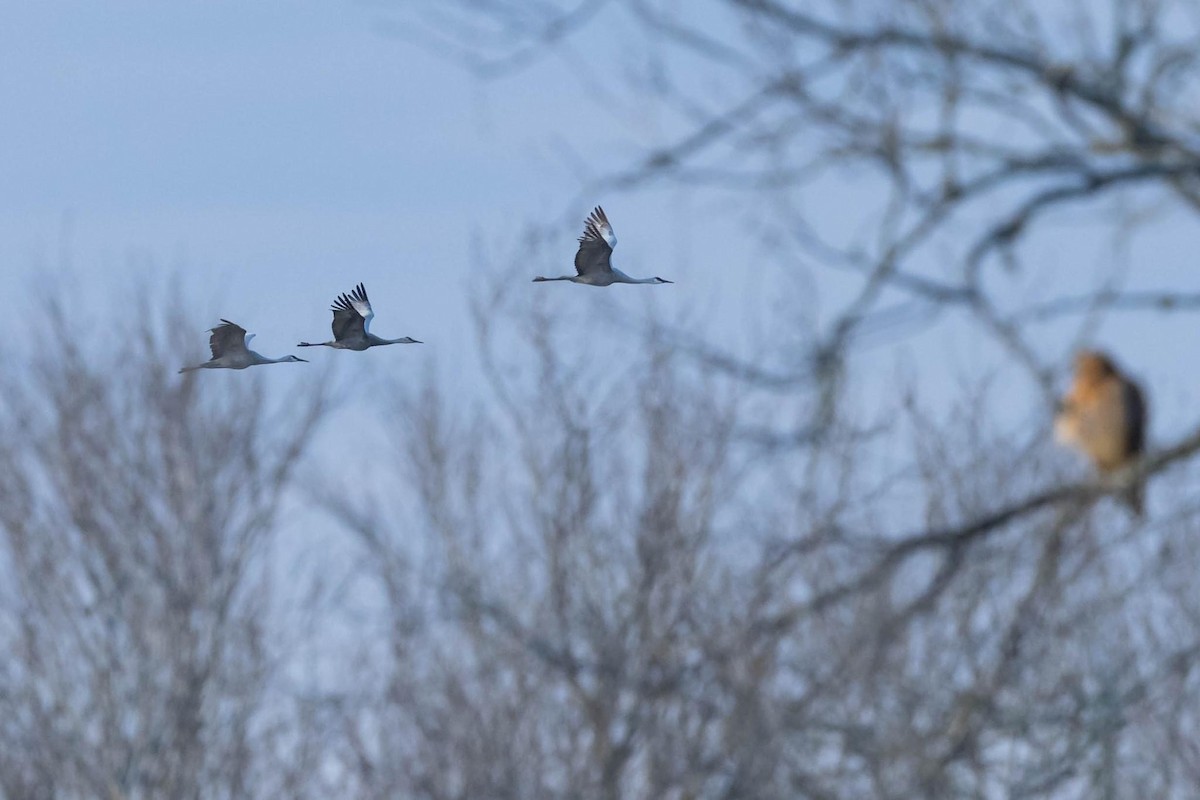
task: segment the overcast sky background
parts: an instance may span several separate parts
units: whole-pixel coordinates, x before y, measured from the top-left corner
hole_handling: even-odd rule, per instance
[[[329,302],[362,280],[378,313],[372,329],[385,337],[410,335],[428,344],[363,353],[307,352],[318,366],[271,366],[270,385],[288,392],[335,359],[341,376],[376,390],[430,366],[464,389],[480,386],[468,313],[471,286],[512,262],[525,223],[537,221],[552,231],[556,265],[542,260],[517,273],[522,285],[588,320],[599,309],[694,323],[717,340],[745,349],[761,332],[762,318],[804,290],[767,257],[735,199],[668,186],[586,197],[587,181],[630,167],[645,145],[668,142],[680,131],[673,116],[651,102],[631,102],[622,80],[644,49],[635,24],[614,11],[563,50],[499,80],[482,81],[449,56],[434,54],[399,35],[414,19],[386,4],[258,2],[0,2],[0,273],[9,307],[28,308],[42,283],[60,281],[76,314],[69,336],[100,337],[122,291],[136,276],[181,274],[199,323],[194,351],[179,354],[181,365],[205,356],[205,326],[227,316],[257,334],[254,347],[269,357],[293,352],[296,341],[329,339]],[[1192,417],[1200,383],[1191,367],[1196,334],[1193,316],[1113,317],[1096,335],[1149,384],[1160,441]],[[630,274],[670,277],[675,286],[593,288],[524,283],[535,274],[569,274],[583,216],[594,203],[604,203],[620,240],[616,262]],[[1129,286],[1199,290],[1194,216],[1164,217],[1132,241]],[[1111,237],[1084,215],[1055,217],[1059,232],[1014,286],[1033,297],[1056,288],[1048,275],[1089,276],[1112,261]],[[976,337],[955,337],[944,326],[926,336],[872,352],[884,370],[898,358],[927,359],[922,381],[934,394],[954,389],[956,376],[995,348]],[[820,213],[834,223],[854,224],[860,186],[833,186]],[[354,409],[341,413],[324,440],[358,433],[369,423]],[[1028,416],[1029,386],[1000,386],[1010,392],[1015,418]],[[1067,356],[1070,328],[1047,329],[1047,351]],[[21,331],[17,313],[0,322],[9,337]],[[495,255],[473,264],[474,241]],[[244,373],[199,375],[204,380],[238,380]],[[617,336],[613,350],[635,344]]]
[[[614,154],[611,117],[596,102],[581,101],[578,81],[551,64],[515,79],[484,84],[455,63],[380,31],[409,21],[357,3],[10,3],[0,4],[0,184],[0,273],[8,286],[25,284],[69,253],[71,275],[90,292],[147,270],[181,270],[204,318],[231,317],[256,333],[263,353],[283,353],[300,338],[328,337],[328,303],[361,280],[371,292],[381,335],[412,335],[436,347],[453,347],[464,321],[465,291],[476,276],[470,258],[472,237],[511,248],[526,221],[561,219],[561,268],[568,273],[585,203],[579,201],[580,184],[556,149],[565,134],[576,151],[597,154],[597,174]],[[666,203],[596,197],[610,206],[629,272],[639,271],[632,254],[688,286],[680,261],[666,256],[680,237]],[[412,360],[420,355],[391,351],[389,358]]]
[[[554,302],[627,306],[729,324],[746,323],[761,310],[763,282],[778,279],[758,259],[754,241],[738,234],[743,220],[718,216],[721,206],[674,187],[582,198],[586,180],[627,168],[645,145],[671,141],[673,117],[654,103],[632,103],[621,82],[645,49],[635,26],[617,12],[607,13],[563,51],[501,80],[480,81],[451,58],[434,55],[396,35],[415,23],[402,4],[299,3],[4,2],[0,7],[0,276],[16,294],[69,257],[71,283],[99,310],[87,329],[103,320],[98,302],[133,274],[181,270],[201,318],[231,317],[256,333],[261,351],[278,356],[298,340],[328,334],[328,303],[361,279],[371,291],[381,335],[412,335],[431,344],[425,355],[388,351],[383,358],[408,361],[463,344],[467,291],[485,265],[471,264],[472,236],[497,250],[497,262],[509,263],[522,225],[533,220],[556,227],[562,272],[568,272],[581,217],[593,202],[605,203],[621,241],[616,260],[632,274],[659,274],[679,281],[674,288],[619,288],[604,296],[571,286],[529,287],[556,292]],[[1172,220],[1138,242],[1131,259],[1157,286],[1195,278],[1190,255],[1194,224],[1190,218]],[[1060,220],[1084,271],[1095,236],[1080,236],[1081,221]],[[853,190],[831,197],[826,213],[853,222]]]

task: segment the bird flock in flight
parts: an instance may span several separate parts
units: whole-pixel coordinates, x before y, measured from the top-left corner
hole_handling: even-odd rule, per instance
[[[1113,475],[1134,463],[1144,450],[1147,410],[1142,391],[1134,381],[1125,376],[1106,353],[1085,350],[1076,357],[1074,382],[1060,404],[1054,420],[1055,439],[1087,456],[1101,475]],[[566,281],[602,288],[614,284],[667,284],[673,282],[659,277],[633,278],[612,266],[611,257],[617,241],[605,212],[598,205],[586,219],[574,262],[577,274],[554,277],[534,277],[533,282]],[[351,292],[340,294],[331,307],[333,340],[318,343],[300,342],[298,347],[323,347],[359,351],[382,345],[422,343],[410,337],[386,339],[369,332],[374,312],[363,283],[359,283]],[[180,373],[203,369],[242,369],[256,365],[307,361],[294,355],[271,359],[248,348],[253,335],[237,324],[223,318],[210,332],[211,360],[181,369]],[[1126,490],[1123,498],[1139,517],[1143,510],[1142,486],[1137,481]]]
[[[611,256],[617,241],[603,208],[597,206],[586,220],[575,258],[576,274],[552,278],[536,277],[534,283],[561,280],[601,287],[616,283],[637,284],[665,284],[673,282],[657,277],[640,279],[631,277],[611,265]],[[319,343],[299,342],[299,347],[325,346],[337,349],[362,351],[374,346],[422,343],[412,338],[384,339],[370,332],[369,327],[375,314],[363,284],[359,283],[352,292],[341,294],[331,306],[333,340]],[[249,349],[248,345],[253,336],[238,324],[222,318],[221,324],[210,330],[211,359],[201,364],[181,368],[180,373],[203,369],[242,369],[257,365],[308,361],[293,355],[272,359]]]

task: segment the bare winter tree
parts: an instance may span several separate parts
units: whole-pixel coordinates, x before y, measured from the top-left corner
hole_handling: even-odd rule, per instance
[[[1200,431],[1186,429],[1115,481],[1069,479],[1051,448],[1046,423],[1067,354],[1107,315],[1195,311],[1200,295],[1140,277],[1132,289],[1121,257],[1092,262],[1098,251],[1054,223],[1081,218],[1117,249],[1160,216],[1196,214],[1200,7],[1190,2],[1033,3],[1016,0],[977,3],[730,0],[682,4],[619,0],[581,4],[450,3],[425,20],[433,37],[457,45],[482,73],[512,72],[604,24],[642,32],[651,47],[631,87],[675,109],[682,134],[593,186],[632,190],[656,181],[745,196],[758,230],[782,255],[834,285],[837,308],[795,348],[749,357],[658,328],[633,353],[647,354],[624,370],[553,335],[557,318],[526,305],[480,317],[483,332],[529,324],[524,341],[540,367],[527,377],[489,355],[494,404],[456,416],[431,382],[422,415],[397,431],[405,474],[417,487],[403,532],[376,508],[335,508],[370,553],[386,602],[388,653],[373,655],[381,679],[347,698],[342,768],[365,796],[474,797],[1191,797],[1199,790],[1200,606],[1190,588],[1197,563],[1195,477]],[[854,370],[861,349],[885,336],[940,329],[993,342],[1005,366],[963,376],[960,399],[932,404],[901,371],[866,426],[854,395],[878,381]],[[1146,523],[1115,515],[1109,495],[1145,477],[1158,498]],[[824,199],[833,191],[856,191],[854,219]],[[1012,411],[1011,386],[1024,390],[1028,411]],[[1078,259],[1046,256],[1066,244]]]
[[[219,375],[176,375],[183,354],[196,350],[198,326],[175,306],[160,319],[136,315],[90,345],[66,334],[25,366],[22,353],[9,353],[0,386],[4,412],[0,420],[0,648],[0,796],[8,798],[228,798],[271,795],[284,771],[268,763],[276,744],[266,700],[276,677],[268,627],[269,583],[264,554],[290,480],[325,405],[319,392],[285,410],[276,410],[253,375],[221,383]],[[39,329],[69,332],[68,318],[59,310],[36,320]],[[162,308],[144,295],[138,308]]]
[[[406,482],[416,485],[411,527],[397,530],[386,521],[403,515],[387,504],[364,510],[330,502],[371,556],[364,561],[385,597],[387,653],[357,673],[380,676],[377,685],[359,684],[346,706],[346,763],[364,797],[586,797],[667,796],[681,785],[700,790],[727,768],[722,748],[737,739],[728,715],[747,713],[730,682],[744,679],[736,634],[748,599],[737,596],[737,568],[726,562],[728,515],[741,482],[731,446],[734,397],[682,369],[666,351],[650,349],[646,358],[599,386],[600,370],[585,377],[557,356],[565,330],[553,317],[540,316],[527,328],[529,350],[513,357],[537,360],[532,381],[516,380],[498,355],[488,353],[484,361],[499,403],[495,416],[479,417],[457,406],[432,380],[402,406],[422,411],[399,424],[396,440]],[[481,343],[490,340],[496,320],[491,311],[479,317]],[[415,546],[412,531],[426,532]]]

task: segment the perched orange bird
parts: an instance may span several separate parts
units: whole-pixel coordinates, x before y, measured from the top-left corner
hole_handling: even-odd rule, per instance
[[[1142,392],[1138,385],[1119,371],[1109,356],[1098,351],[1082,351],[1076,357],[1073,385],[1061,402],[1055,421],[1055,437],[1059,442],[1072,446],[1087,455],[1101,474],[1112,473],[1133,462],[1143,452],[1147,412]],[[1143,488],[1140,483],[1131,487],[1125,498],[1136,514],[1141,515],[1143,508]]]

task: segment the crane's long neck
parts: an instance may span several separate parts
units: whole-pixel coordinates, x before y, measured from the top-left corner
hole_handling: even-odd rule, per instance
[[[614,282],[630,284],[650,284],[657,283],[658,279],[654,277],[644,278],[634,278],[618,270],[613,269],[614,278]]]
[[[568,276],[546,277],[539,276],[534,278],[533,282],[565,281],[575,281],[578,276],[566,275]]]
[[[395,339],[385,339],[368,333],[367,338],[370,346],[376,346],[396,344],[403,344],[422,343],[410,337],[403,337]]]

